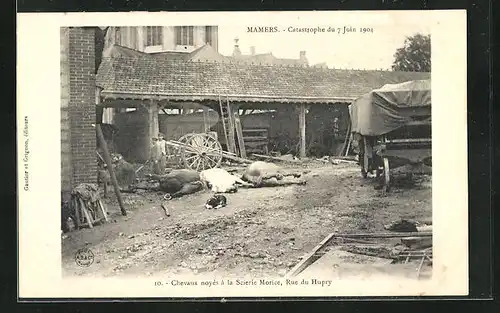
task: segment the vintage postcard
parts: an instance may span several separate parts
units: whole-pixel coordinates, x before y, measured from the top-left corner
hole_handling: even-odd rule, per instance
[[[18,14],[18,56],[19,298],[184,297],[285,297],[466,295],[468,291],[468,246],[466,90],[466,11],[367,11],[140,13],[118,13]]]

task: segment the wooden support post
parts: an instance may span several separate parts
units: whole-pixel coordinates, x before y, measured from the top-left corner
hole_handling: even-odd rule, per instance
[[[299,127],[300,147],[300,151],[299,155],[301,159],[302,158],[306,157],[306,105],[304,104],[300,104],[299,107]]]
[[[236,134],[238,142],[238,144],[240,152],[240,157],[245,158],[246,158],[246,154],[245,143],[244,143],[242,127],[239,115],[239,111],[238,107],[235,107],[234,114],[234,118]]]
[[[210,124],[208,120],[209,120],[209,114],[208,107],[204,106],[203,107],[203,116],[204,128],[204,132],[209,132],[210,130]]]
[[[229,143],[231,147],[230,152],[234,152],[235,153],[237,152],[236,148],[235,135],[235,128],[233,110],[232,106],[229,101],[226,97],[226,102],[227,106],[226,110],[227,110],[228,121],[229,127],[228,126]]]
[[[124,206],[120,191],[120,188],[118,184],[112,164],[111,158],[104,136],[102,132],[101,125],[97,124],[96,129],[97,135],[104,153],[103,154],[104,159],[106,163],[115,192],[121,211],[122,215],[125,216],[127,215],[126,210]]]

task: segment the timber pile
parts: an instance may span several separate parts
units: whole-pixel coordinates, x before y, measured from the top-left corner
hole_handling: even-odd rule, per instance
[[[393,263],[403,262],[407,263],[412,259],[420,260],[417,275],[417,279],[420,275],[420,271],[425,260],[432,264],[432,227],[417,229],[417,232],[407,232],[371,233],[361,233],[341,234],[331,233],[298,263],[294,266],[286,276],[289,277],[295,277],[325,254],[325,248],[335,240],[339,244],[344,244],[340,249],[347,252],[382,258],[391,259]],[[400,238],[402,245],[391,246],[374,242],[373,239],[390,239],[393,238]]]
[[[71,210],[75,217],[76,230],[82,227],[87,227],[92,228],[96,224],[104,221],[108,222],[107,210],[100,198],[97,184],[82,183],[73,189],[71,193]]]

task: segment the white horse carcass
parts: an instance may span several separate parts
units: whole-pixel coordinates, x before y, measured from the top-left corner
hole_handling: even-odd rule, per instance
[[[220,168],[213,168],[205,170],[200,173],[200,178],[203,183],[215,193],[227,193],[236,192],[238,189],[238,185],[245,186],[250,186],[250,184],[244,181],[236,176],[231,174],[225,170]]]
[[[300,179],[301,175],[300,171],[296,170],[286,170],[275,164],[262,161],[257,161],[250,164],[246,169],[242,176],[243,180],[251,183],[255,187],[266,187],[283,186],[295,184],[301,185],[306,183],[304,179]],[[292,179],[285,179],[290,178]]]

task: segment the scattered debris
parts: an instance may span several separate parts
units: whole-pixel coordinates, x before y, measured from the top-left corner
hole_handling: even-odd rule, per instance
[[[108,222],[108,215],[106,207],[101,201],[100,195],[97,184],[83,183],[74,188],[71,193],[70,214],[75,217],[74,221],[76,229],[86,226],[92,229],[95,224],[105,221]]]
[[[415,249],[419,249],[428,248],[432,246],[432,237],[403,237],[405,238],[401,238],[401,240],[402,244],[403,244],[409,248]]]
[[[411,222],[407,220],[403,219],[400,220],[391,222],[390,224],[384,225],[384,229],[391,231],[400,232],[418,232],[417,226],[417,222]]]
[[[165,202],[164,201],[161,205],[162,208],[164,212],[164,213],[168,218],[170,215],[170,213],[167,206]]]
[[[262,159],[267,160],[272,160],[282,162],[287,162],[295,164],[300,163],[302,162],[296,157],[290,154],[277,157],[272,156],[268,155],[262,155],[253,153],[252,156]]]

